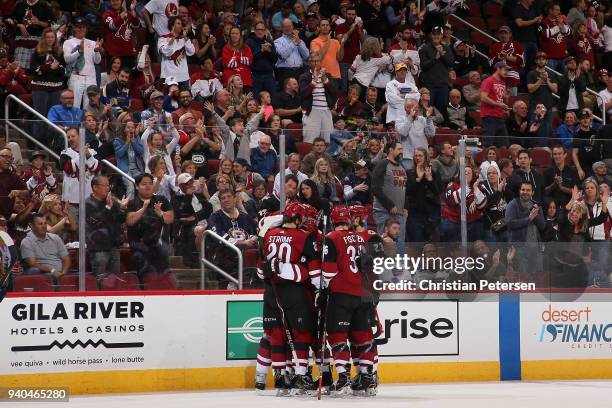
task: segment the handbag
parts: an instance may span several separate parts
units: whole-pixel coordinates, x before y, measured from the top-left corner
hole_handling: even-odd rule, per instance
[[[504,218],[501,218],[495,222],[492,222],[492,221],[489,215],[485,213],[491,225],[490,226],[490,230],[495,233],[501,232],[507,228],[507,226]]]

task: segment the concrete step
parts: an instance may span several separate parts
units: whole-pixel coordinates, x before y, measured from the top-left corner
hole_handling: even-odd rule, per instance
[[[182,256],[170,256],[170,266],[173,270],[178,269],[187,269],[187,267],[183,264],[182,260]]]

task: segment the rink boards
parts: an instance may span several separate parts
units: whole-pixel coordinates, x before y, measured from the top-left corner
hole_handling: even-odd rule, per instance
[[[70,387],[72,394],[114,393],[235,388],[252,388],[257,345],[262,335],[261,294],[255,291],[245,291],[232,294],[217,292],[93,292],[89,294],[10,294],[0,305],[0,385],[25,387]],[[379,304],[378,312],[385,331],[377,340],[380,357],[380,379],[386,383],[557,379],[612,379],[612,293],[601,290],[582,294],[562,293],[399,294],[385,295]]]

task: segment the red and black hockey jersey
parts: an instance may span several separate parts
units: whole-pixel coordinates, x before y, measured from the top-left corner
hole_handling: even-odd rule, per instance
[[[333,293],[342,293],[357,296],[362,296],[362,275],[359,269],[358,260],[359,255],[367,243],[362,236],[352,231],[344,230],[340,230],[331,232],[326,236],[323,249],[324,253],[324,262],[322,266],[323,278],[330,279],[329,290]]]
[[[277,259],[280,263],[280,267],[275,276],[278,279],[283,279],[298,282],[303,282],[309,279],[316,278],[321,275],[320,266],[320,259],[318,254],[316,241],[312,235],[305,231],[295,228],[288,228],[278,227],[272,229],[266,233],[263,239],[263,245],[262,252],[268,262]],[[259,260],[258,274],[263,278],[263,261]]]

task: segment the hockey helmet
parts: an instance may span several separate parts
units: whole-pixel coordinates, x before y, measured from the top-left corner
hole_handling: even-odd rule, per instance
[[[332,224],[336,225],[344,223],[350,224],[351,216],[348,208],[343,206],[337,206],[332,209],[331,216],[331,220]]]
[[[286,217],[293,219],[298,218],[304,218],[306,214],[306,211],[302,204],[296,201],[292,201],[287,204],[285,209],[283,213]]]
[[[366,207],[362,205],[354,205],[349,208],[350,214],[353,218],[359,218],[361,222],[362,222],[366,221],[369,216],[370,212],[370,210]]]

